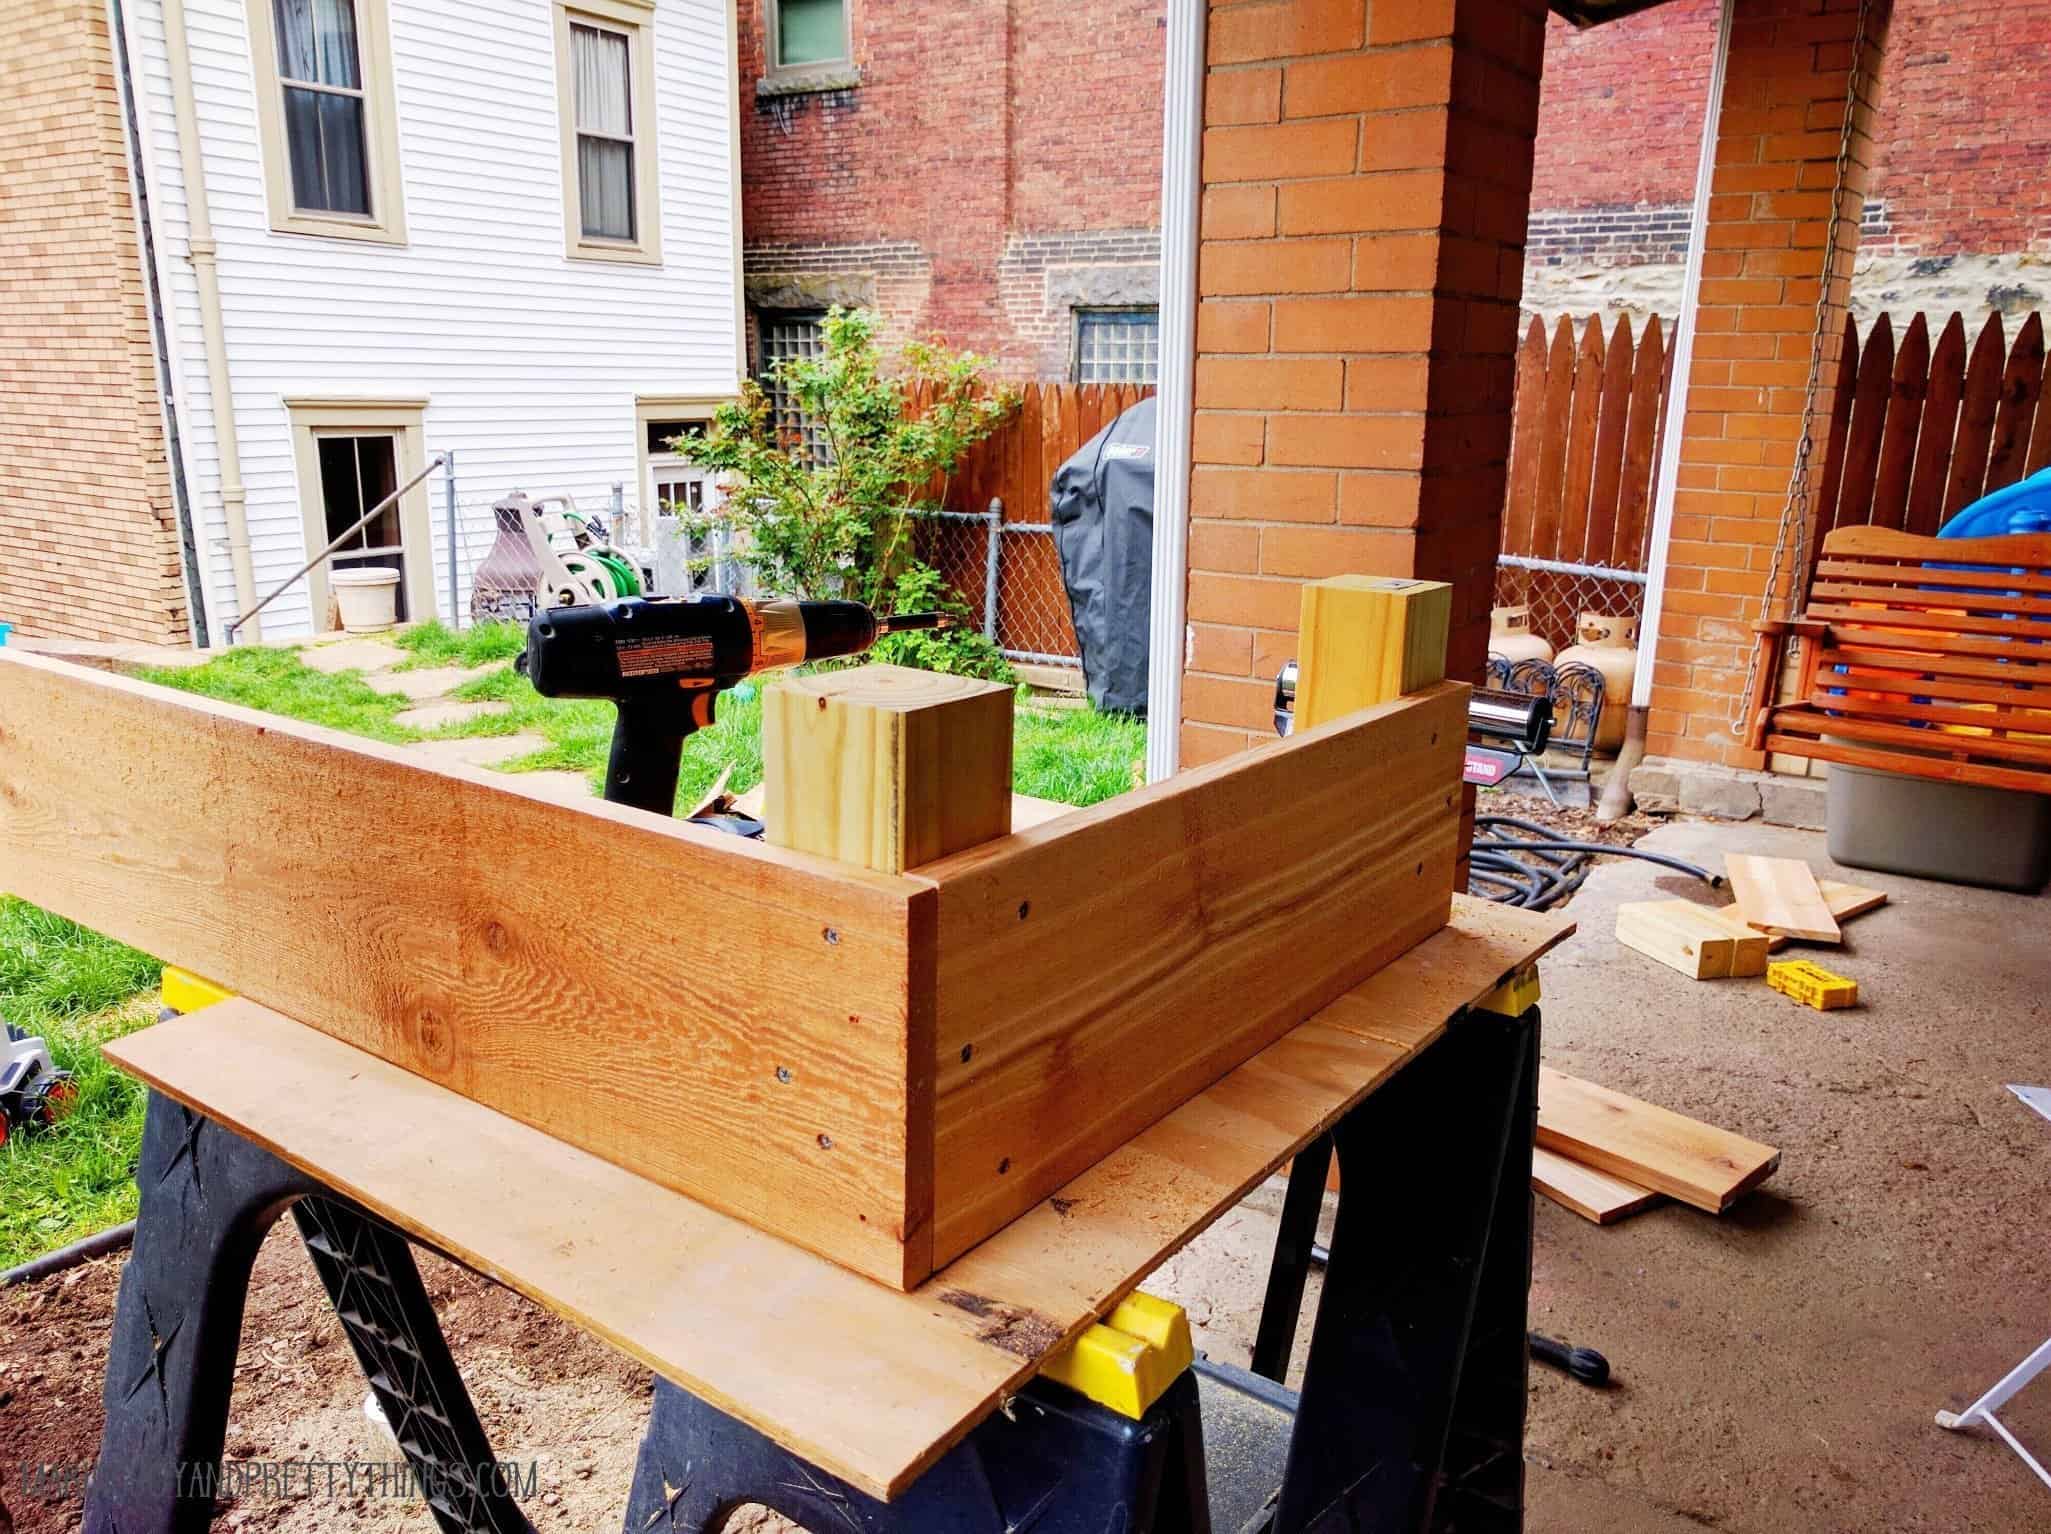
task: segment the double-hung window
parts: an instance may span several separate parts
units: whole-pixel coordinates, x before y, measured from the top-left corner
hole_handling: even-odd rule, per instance
[[[653,9],[639,0],[582,0],[556,5],[559,110],[562,121],[566,252],[570,257],[654,263],[660,260],[657,163],[654,127]]]
[[[249,0],[252,53],[258,84],[258,113],[271,227],[282,232],[404,243],[393,83],[385,0]]]

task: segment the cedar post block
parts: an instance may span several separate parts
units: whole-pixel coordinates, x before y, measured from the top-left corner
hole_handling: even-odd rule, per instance
[[[1302,588],[1298,654],[1299,672],[1295,728],[1309,728],[1360,709],[1376,706],[1443,680],[1452,607],[1452,586],[1443,582],[1346,574],[1306,583]]]
[[[786,678],[766,688],[763,702],[764,818],[771,843],[894,874],[1011,832],[1013,697],[1002,684],[889,665],[874,664]]]

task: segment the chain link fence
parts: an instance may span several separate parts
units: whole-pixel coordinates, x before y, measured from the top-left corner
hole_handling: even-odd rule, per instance
[[[984,514],[940,510],[918,514],[917,547],[920,557],[933,566],[968,605],[977,626],[1014,662],[1079,668],[1079,650],[1050,524],[1005,522],[1000,501]]]
[[[1014,662],[1080,668],[1080,655],[1050,524],[1007,522],[999,501],[987,513],[936,511],[917,513],[916,548],[970,608],[974,624]],[[465,628],[482,615],[524,620],[532,611],[534,575],[517,522],[501,528],[493,507],[507,492],[463,483],[451,466],[432,483],[437,605],[443,620]],[[746,594],[747,574],[729,550],[694,546],[677,550],[678,560],[710,561],[709,567],[678,576],[670,571],[662,589]],[[602,516],[622,549],[644,552],[639,508],[618,482],[606,496],[578,499],[578,511]],[[663,542],[658,530],[651,526],[650,548]]]
[[[1579,620],[1583,613],[1596,613],[1609,617],[1643,618],[1646,573],[1506,554],[1498,557],[1495,583],[1494,606],[1527,606],[1530,631],[1549,642],[1556,652],[1576,643]]]

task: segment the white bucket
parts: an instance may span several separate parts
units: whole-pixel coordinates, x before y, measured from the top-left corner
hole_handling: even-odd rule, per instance
[[[396,623],[397,592],[401,576],[399,571],[388,567],[374,567],[332,569],[329,579],[344,631],[351,633],[375,633],[393,628]]]

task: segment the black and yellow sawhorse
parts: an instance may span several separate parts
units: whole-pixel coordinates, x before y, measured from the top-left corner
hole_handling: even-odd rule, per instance
[[[1538,1037],[1535,978],[1525,977],[1462,1011],[1444,1034],[1345,1114],[1294,1164],[1254,1364],[1278,1376],[1295,1332],[1329,1156],[1337,1154],[1343,1185],[1301,1392],[1189,1355],[1187,1327],[1174,1307],[1137,1294],[1043,1366],[1040,1375],[887,1505],[803,1460],[737,1419],[660,1378],[629,1498],[626,1531],[717,1529],[735,1505],[764,1503],[812,1529],[947,1534],[1331,1529],[1509,1531],[1522,1528],[1526,1342]],[[198,1534],[211,1524],[248,1275],[265,1232],[289,1208],[407,1462],[444,1531],[527,1531],[427,1299],[404,1236],[345,1197],[224,1126],[153,1092],[137,1174],[142,1196],[134,1254],[123,1276],[105,1387],[107,1427],[83,1522],[88,1534]],[[220,995],[191,977],[167,975],[167,1005],[185,1011]]]

